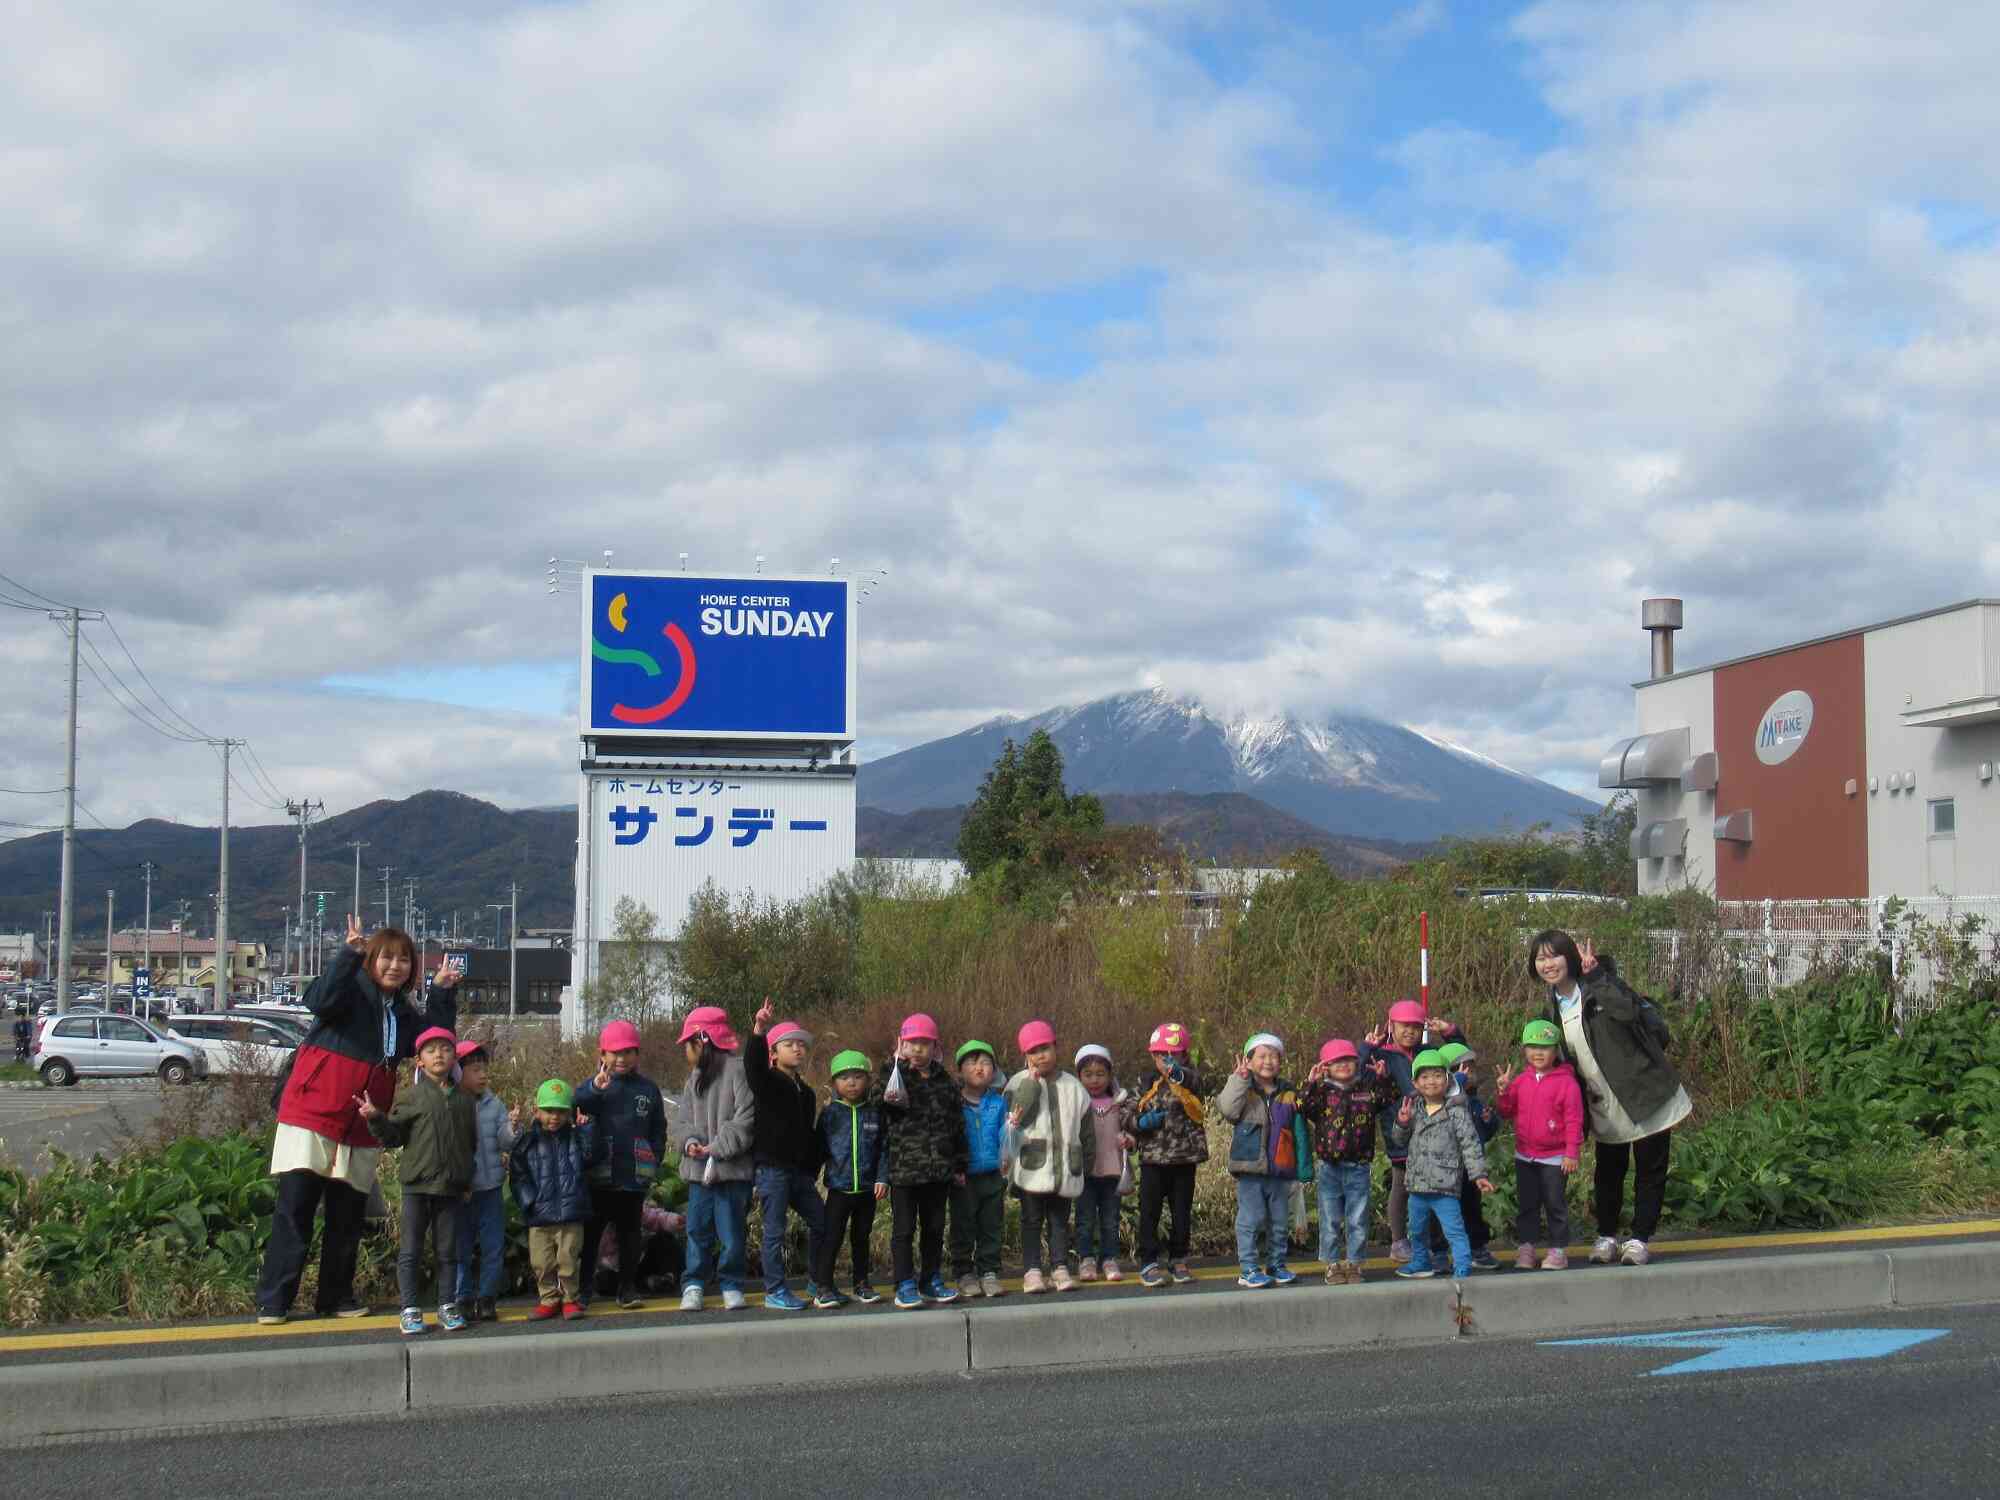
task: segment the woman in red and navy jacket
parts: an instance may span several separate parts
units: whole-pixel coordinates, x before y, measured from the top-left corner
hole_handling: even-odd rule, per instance
[[[349,913],[346,943],[303,996],[315,1023],[297,1050],[280,1099],[271,1168],[279,1189],[256,1298],[259,1322],[283,1322],[297,1294],[317,1212],[324,1203],[325,1219],[315,1305],[319,1316],[359,1317],[368,1311],[352,1294],[366,1202],[373,1186],[382,1149],[361,1118],[357,1101],[365,1097],[385,1112],[393,1104],[397,1061],[413,1055],[417,1034],[430,1025],[455,1029],[457,971],[441,967],[427,1008],[419,1012],[411,998],[420,987],[415,946],[406,932],[386,927],[365,938],[357,917]]]

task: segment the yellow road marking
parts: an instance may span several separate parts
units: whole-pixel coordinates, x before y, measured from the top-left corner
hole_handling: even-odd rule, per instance
[[[262,1326],[251,1321],[194,1325],[141,1325],[41,1334],[0,1335],[0,1356],[28,1352],[227,1341],[284,1339],[366,1330],[394,1331],[399,1327],[398,1316],[389,1314],[351,1319],[320,1318]],[[1898,1240],[2000,1234],[2000,1218],[1952,1223],[1887,1226],[1840,1231],[1796,1232],[1653,1242],[1651,1248],[1656,1255],[1766,1247],[1785,1248],[1875,1243]],[[592,1311],[589,1322],[644,1313],[679,1311],[677,1298],[658,1298],[630,1312],[612,1307]],[[1235,1279],[1235,1267],[1213,1267],[1194,1271],[1198,1280]],[[502,1310],[498,1322],[509,1323],[529,1322],[527,1308]],[[1365,1262],[1369,1270],[1390,1270],[1395,1263],[1384,1256]],[[1301,1261],[1295,1269],[1302,1273],[1321,1269],[1320,1261]],[[1142,1288],[1135,1273],[1128,1273],[1120,1288]],[[1579,1263],[1591,1246],[1587,1243],[1571,1247]],[[1013,1295],[1021,1291],[1017,1277],[1005,1283]],[[762,1304],[762,1293],[745,1294],[752,1305]],[[440,1336],[432,1313],[430,1338]]]

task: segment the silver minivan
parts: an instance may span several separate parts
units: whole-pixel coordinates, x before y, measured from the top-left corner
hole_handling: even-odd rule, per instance
[[[71,1015],[53,1018],[44,1025],[33,1046],[30,1061],[47,1085],[65,1086],[84,1076],[130,1076],[157,1075],[166,1083],[184,1084],[208,1075],[209,1067],[203,1051],[187,1042],[162,1035],[132,1017],[95,1014]]]

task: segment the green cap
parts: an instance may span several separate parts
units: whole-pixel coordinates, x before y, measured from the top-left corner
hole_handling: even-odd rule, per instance
[[[1439,1049],[1439,1054],[1448,1066],[1456,1065],[1463,1058],[1474,1055],[1474,1049],[1462,1043],[1452,1042]]]
[[[966,1041],[957,1048],[955,1055],[955,1063],[962,1064],[970,1054],[982,1053],[997,1062],[997,1054],[991,1045],[983,1041],[974,1039]]]
[[[1412,1076],[1428,1069],[1449,1070],[1449,1066],[1442,1051],[1432,1049],[1418,1053],[1412,1061]]]
[[[1559,1045],[1560,1034],[1556,1024],[1546,1019],[1536,1019],[1528,1021],[1523,1029],[1520,1040],[1524,1046],[1553,1047]]]
[[[849,1049],[836,1054],[830,1061],[830,1075],[836,1077],[848,1072],[869,1072],[871,1067],[870,1061],[866,1054],[858,1050]]]
[[[567,1111],[574,1108],[573,1094],[570,1086],[561,1079],[549,1079],[540,1085],[536,1095],[535,1104],[538,1109],[561,1110]]]

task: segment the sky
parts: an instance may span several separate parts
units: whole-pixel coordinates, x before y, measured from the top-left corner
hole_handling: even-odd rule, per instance
[[[547,557],[724,572],[888,571],[862,607],[862,753],[876,756],[990,719],[1152,684],[1198,695],[1220,712],[1378,713],[1579,790],[1631,721],[1642,596],[1685,597],[1684,666],[2000,590],[2000,152],[2000,11],[1924,0],[1302,3],[1285,0],[594,0],[71,3],[11,6],[0,79],[0,547],[1,599],[72,601],[110,615],[84,632],[111,678],[84,677],[78,784],[87,819],[216,821],[222,777],[200,735],[251,741],[232,821],[267,821],[286,796],[342,808],[442,785],[515,807],[574,799],[577,597],[546,592]],[[0,835],[58,820],[63,773],[64,637],[34,610],[0,607]]]

